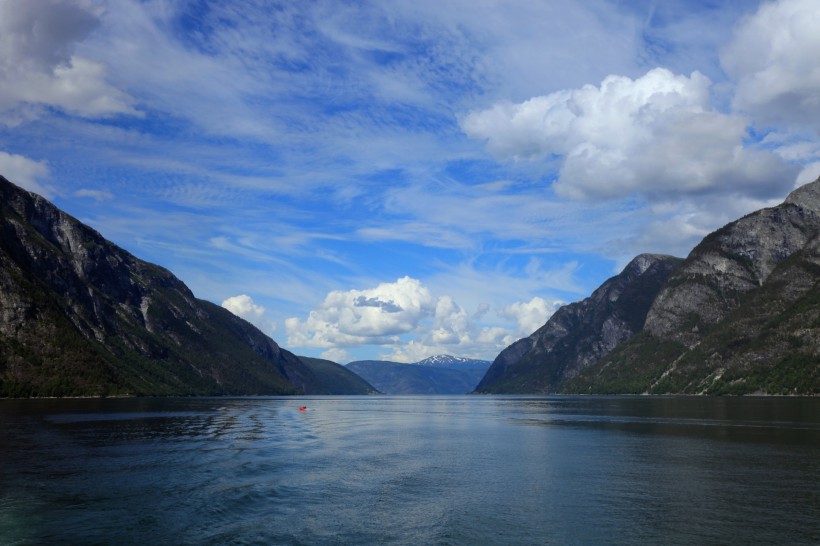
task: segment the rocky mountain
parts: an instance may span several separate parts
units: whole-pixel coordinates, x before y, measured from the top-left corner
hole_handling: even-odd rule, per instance
[[[650,307],[642,334],[619,347],[574,380],[566,389],[572,392],[624,392],[716,394],[820,394],[820,179],[793,191],[781,205],[755,212],[727,225],[706,237],[671,276]]]
[[[436,360],[427,359],[418,363],[408,364],[386,361],[358,361],[347,364],[347,368],[363,378],[384,394],[465,394],[471,392],[483,376],[490,363],[485,361],[458,362],[453,356],[450,365],[438,365]],[[447,361],[443,359],[438,359],[439,364]],[[480,362],[486,362],[483,367]]]
[[[671,257],[639,256],[618,276],[605,282],[589,299],[560,308],[540,330],[502,351],[475,392],[557,392],[603,394],[621,393],[762,394],[820,394],[820,179],[793,191],[781,205],[754,212],[710,234],[682,261]]]
[[[516,342],[499,354],[475,390],[479,393],[544,393],[559,392],[568,381],[596,362],[614,348],[641,331],[653,300],[670,275],[681,264],[681,259],[669,256],[645,254],[634,258],[620,274],[604,282],[588,299],[560,307],[544,325],[531,335]]]
[[[210,302],[197,299],[183,283],[167,270],[143,261],[104,239],[99,233],[61,211],[41,197],[21,189],[0,176],[0,396],[198,395],[310,393],[324,388],[320,374],[244,320]]]

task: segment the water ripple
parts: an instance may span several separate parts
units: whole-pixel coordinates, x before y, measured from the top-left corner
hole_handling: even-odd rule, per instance
[[[4,544],[147,544],[410,544],[657,543],[820,542],[815,521],[820,520],[820,401],[800,399],[785,400],[556,397],[262,397],[227,399],[159,399],[60,401],[0,401],[0,542]]]

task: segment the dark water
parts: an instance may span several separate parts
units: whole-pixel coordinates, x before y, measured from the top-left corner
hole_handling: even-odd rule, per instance
[[[0,401],[0,544],[676,544],[820,544],[820,399],[712,398],[456,397],[366,397]]]

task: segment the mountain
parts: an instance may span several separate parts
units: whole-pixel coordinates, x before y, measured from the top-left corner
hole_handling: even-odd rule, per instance
[[[381,392],[387,394],[465,394],[471,392],[483,376],[490,363],[485,361],[465,361],[468,360],[451,358],[450,364],[444,364],[444,359],[433,360],[427,359],[423,363],[408,364],[385,361],[358,361],[347,364],[347,368],[363,378]],[[482,367],[481,362],[485,363]]]
[[[781,205],[757,211],[727,225],[706,237],[690,254],[670,278],[653,303],[643,332],[611,353],[568,385],[570,392],[628,392],[712,394],[820,394],[820,183],[819,179],[792,192]]]
[[[456,357],[449,355],[435,355],[415,363],[414,365],[439,367],[451,369],[469,370],[480,369],[485,372],[489,367],[491,362],[484,360],[470,359],[462,357]]]
[[[246,321],[215,304],[195,298],[188,287],[167,270],[138,259],[35,194],[22,190],[0,175],[0,396],[200,395],[309,393],[324,388],[315,371]]]
[[[508,347],[497,358],[475,392],[554,392],[604,394],[622,393],[753,394],[820,394],[820,179],[793,191],[781,205],[756,211],[706,236],[683,261],[671,257],[639,256],[618,276],[605,282],[589,299],[559,309],[540,330]],[[656,261],[644,270],[647,260]]]
[[[474,391],[480,393],[547,393],[560,391],[566,382],[641,330],[653,300],[672,272],[678,267],[682,260],[671,256],[644,254],[633,259],[620,274],[604,282],[588,299],[560,307],[544,325],[528,337],[517,341],[499,354]]]
[[[361,395],[378,394],[377,390],[360,376],[340,364],[328,360],[299,356],[300,360],[310,369],[318,380],[312,389],[310,394],[337,395]]]

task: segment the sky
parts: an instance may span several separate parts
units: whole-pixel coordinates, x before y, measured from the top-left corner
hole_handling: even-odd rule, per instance
[[[510,343],[535,331],[562,305],[584,298],[641,252],[685,256],[704,235],[749,212],[781,202],[791,190],[820,176],[820,2],[816,0],[583,0],[396,0],[368,1],[0,0],[0,175],[40,194],[138,257],[170,269],[200,297],[214,302],[251,321],[289,351],[343,363],[364,358],[414,362],[438,353],[491,360]]]

